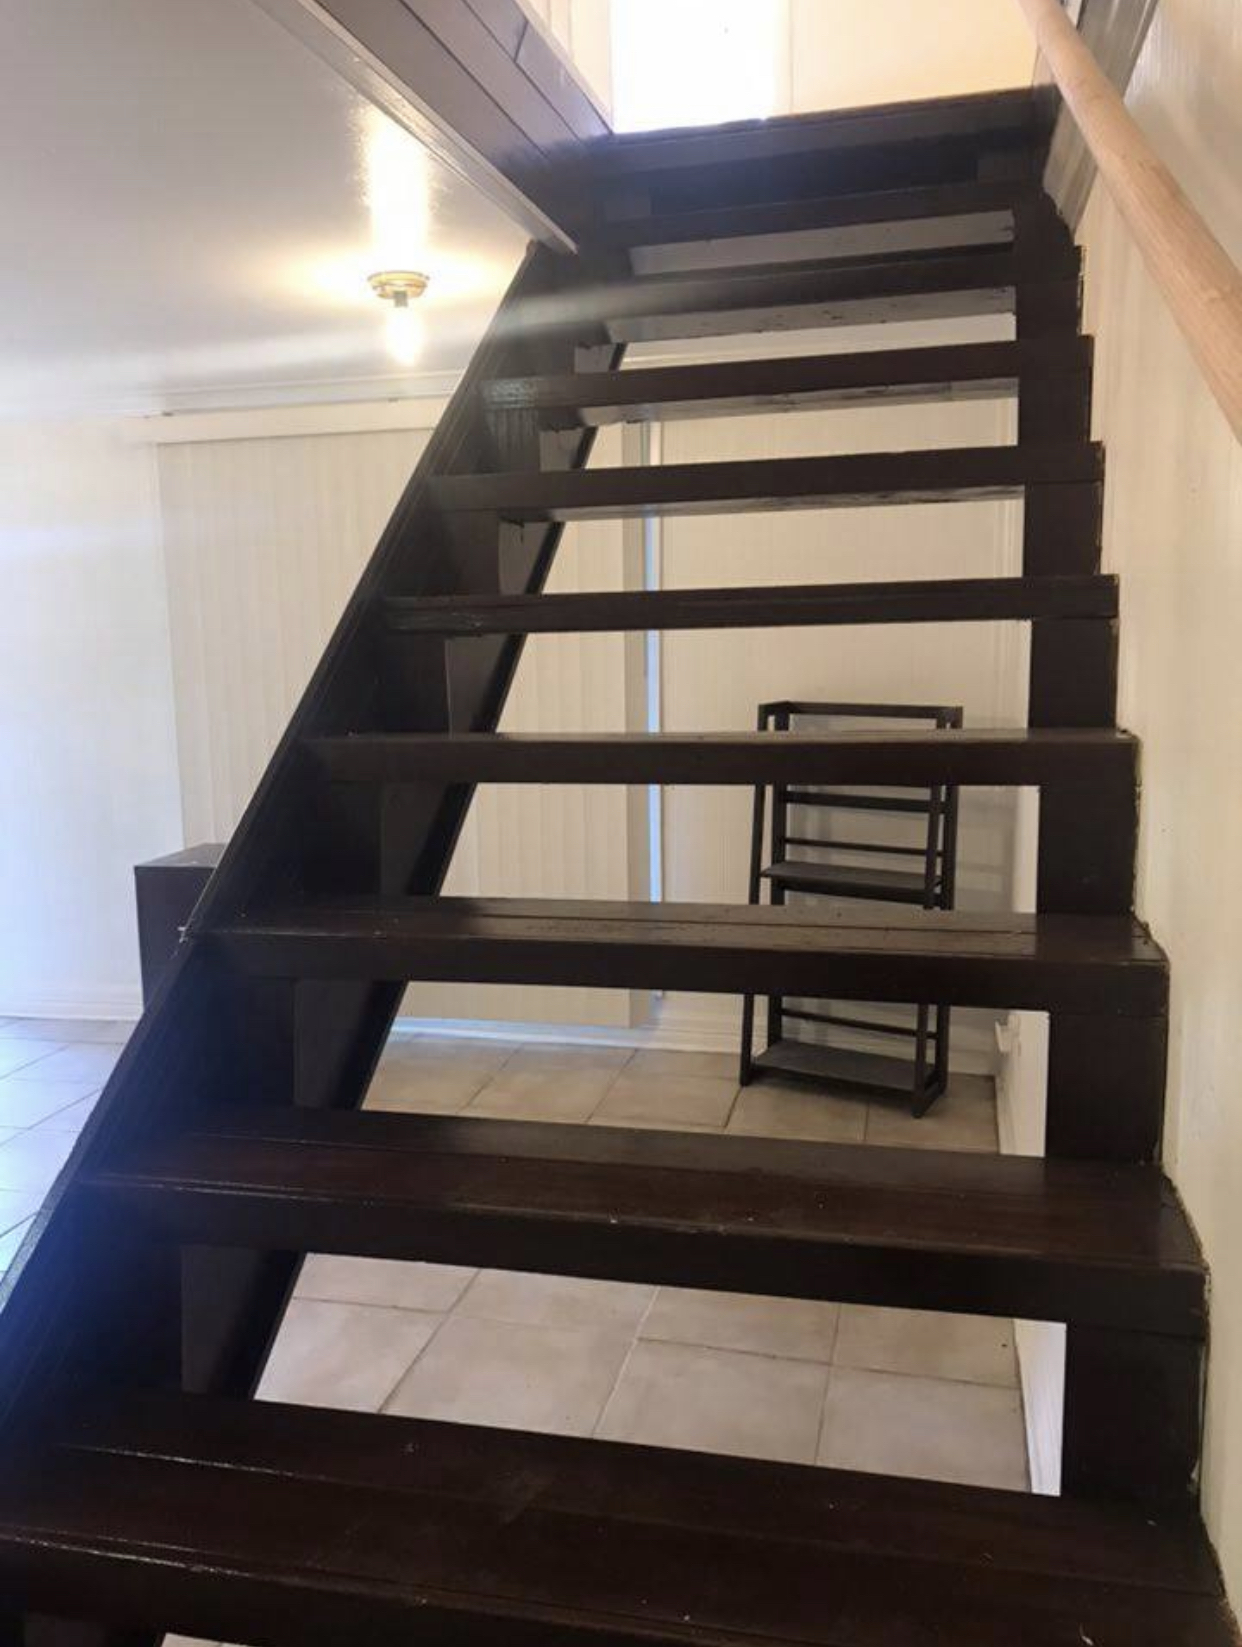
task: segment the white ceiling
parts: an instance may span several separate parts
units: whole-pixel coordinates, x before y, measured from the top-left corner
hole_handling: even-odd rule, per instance
[[[0,237],[0,414],[179,409],[188,406],[364,397],[398,392],[411,381],[384,346],[384,309],[364,279],[377,266],[412,266],[430,273],[431,287],[418,306],[425,336],[416,374],[454,373],[464,365],[522,253],[525,235],[473,187],[439,164],[249,0],[0,0]]]

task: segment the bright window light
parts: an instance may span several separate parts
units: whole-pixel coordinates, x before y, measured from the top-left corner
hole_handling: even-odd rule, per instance
[[[616,130],[633,131],[770,116],[777,111],[779,46],[785,34],[786,0],[612,0],[614,115]]]

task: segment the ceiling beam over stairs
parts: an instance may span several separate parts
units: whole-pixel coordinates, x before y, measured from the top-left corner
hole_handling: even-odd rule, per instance
[[[564,54],[517,0],[256,0],[259,5],[303,41],[360,92],[426,144],[435,156],[469,179],[536,238],[569,250],[574,241],[566,225],[583,215],[575,206],[571,169],[562,164],[577,155],[590,140],[610,133],[608,120]]]

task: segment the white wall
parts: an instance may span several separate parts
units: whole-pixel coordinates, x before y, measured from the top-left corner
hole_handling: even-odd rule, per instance
[[[1143,787],[1137,906],[1171,956],[1173,986],[1166,1152],[1171,1171],[1202,1237],[1212,1269],[1212,1330],[1203,1504],[1236,1602],[1242,1602],[1242,1129],[1237,1050],[1242,1018],[1242,655],[1238,640],[1242,598],[1242,452],[1210,395],[1112,206],[1097,187],[1081,234],[1087,257],[1087,322],[1098,338],[1096,431],[1107,444],[1106,562],[1122,579],[1121,719],[1143,739]],[[1131,86],[1130,105],[1152,141],[1236,261],[1242,262],[1242,100],[1242,10],[1234,0],[1163,0]]]
[[[1031,34],[1015,0],[956,0],[948,6],[927,0],[650,0],[613,0],[615,104],[623,130],[838,109],[871,104],[981,92],[1030,84],[1035,57]],[[607,0],[578,0],[578,4],[602,6]]]
[[[1086,253],[1086,325],[1097,337],[1095,432],[1107,447],[1105,564],[1122,578],[1120,720],[1142,738],[1142,817],[1137,886],[1137,907],[1169,954],[1173,972],[1165,1157],[1204,1243],[1212,1271],[1211,1328],[1203,1502],[1235,1604],[1242,1602],[1242,1105],[1239,1101],[1238,1039],[1242,1016],[1242,864],[1237,842],[1242,810],[1242,652],[1237,641],[1242,599],[1242,454],[1105,192],[1097,185],[1079,235]],[[1233,258],[1242,262],[1242,177],[1235,162],[1242,149],[1242,10],[1234,0],[1162,0],[1130,89],[1128,105]],[[1029,1125],[1034,1096],[1020,1079],[1013,1088],[1021,1125]]]
[[[925,0],[788,0],[788,112],[812,111],[857,105],[981,92],[1030,84],[1035,57],[1029,28],[1015,0],[954,0],[950,7]]]
[[[114,423],[96,421],[0,425],[0,788],[0,1014],[126,1015],[136,1012],[140,998],[132,865],[182,845],[166,606],[151,453],[128,445]]]

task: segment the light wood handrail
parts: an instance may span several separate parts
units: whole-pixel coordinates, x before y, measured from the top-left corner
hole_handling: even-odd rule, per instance
[[[1093,156],[1102,177],[1237,438],[1242,441],[1242,275],[1161,160],[1057,0],[1019,0],[1041,52]]]

